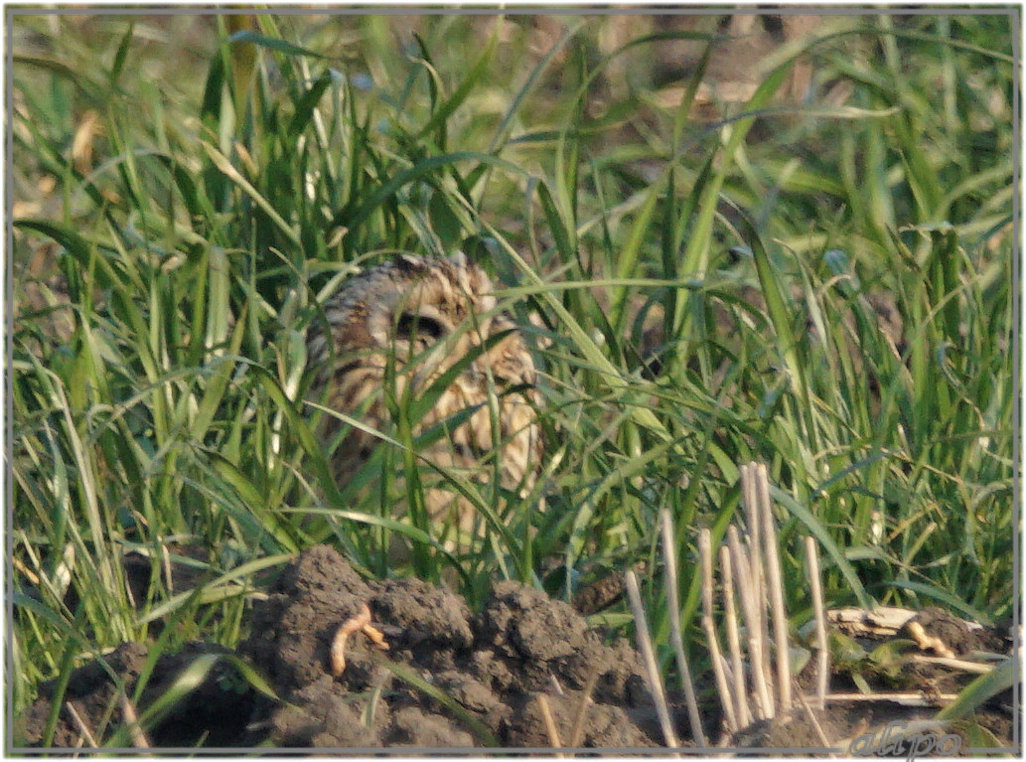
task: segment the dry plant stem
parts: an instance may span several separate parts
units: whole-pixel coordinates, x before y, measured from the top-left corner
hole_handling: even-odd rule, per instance
[[[755,591],[760,589],[756,575],[762,569],[761,558],[761,523],[758,518],[758,502],[755,485],[754,473],[755,463],[750,463],[741,466],[740,472],[746,519],[748,529],[747,536],[748,555],[751,560],[751,567],[752,573],[748,582]],[[736,568],[735,573],[740,575],[740,569]]]
[[[120,697],[122,712],[125,721],[128,726],[133,745],[137,748],[151,748],[151,745],[138,722],[138,717],[134,707],[131,702],[123,692]]]
[[[550,672],[549,675],[550,682],[556,694],[561,697],[566,695],[564,690],[555,675]]]
[[[19,559],[11,557],[11,562],[15,570],[26,576],[29,582],[34,586],[40,586],[40,578],[35,574]]]
[[[820,741],[824,747],[834,748],[823,730],[810,706],[800,691],[796,693],[799,702],[806,713]]]
[[[719,655],[719,660],[720,666],[725,676],[726,682],[729,687],[732,704],[732,706],[736,706],[738,702],[734,697],[734,687],[735,685],[734,672],[726,655],[721,653]]]
[[[543,694],[536,695],[536,701],[539,707],[550,743],[551,748],[562,748],[562,746],[556,725],[553,718],[546,696]]]
[[[774,683],[773,664],[770,648],[770,608],[772,599],[767,590],[769,558],[765,551],[767,540],[763,515],[770,510],[768,502],[768,482],[765,465],[752,462],[749,466],[755,502],[755,519],[758,525],[757,537],[752,539],[758,541],[755,558],[757,565],[753,570],[753,578],[756,583],[757,598],[755,598],[759,617],[759,631],[763,654],[763,664],[767,685],[773,690]],[[764,493],[767,501],[764,505],[763,498]]]
[[[675,543],[672,519],[668,510],[663,509],[660,516],[665,565],[666,593],[668,603],[671,629],[671,642],[673,646],[681,681],[685,696],[693,739],[699,746],[704,747],[708,745],[702,726],[689,665],[684,651],[682,634],[680,629],[681,611],[680,613]]]
[[[951,693],[943,693],[927,696],[920,692],[898,692],[894,693],[878,692],[869,694],[857,693],[831,693],[826,699],[831,702],[875,702],[888,701],[900,704],[904,706],[925,707],[941,706],[957,699],[959,694]]]
[[[585,718],[586,718],[588,706],[593,703],[592,696],[599,674],[599,665],[596,661],[589,672],[579,704],[575,716],[569,744],[570,748],[578,748],[581,743],[583,735]]]
[[[758,638],[762,651],[761,663],[765,680],[771,686],[773,678],[770,666],[769,637],[767,621],[764,566],[762,550],[763,544],[763,527],[760,514],[760,504],[758,484],[758,463],[751,462],[742,466],[741,471],[742,490],[744,495],[746,518],[748,528],[747,541],[751,589],[754,593],[754,625],[758,631]],[[737,567],[734,574],[739,575],[742,571]]]
[[[764,653],[758,621],[758,605],[756,597],[757,593],[750,585],[751,571],[741,545],[736,526],[730,525],[727,532],[728,542],[735,572],[735,580],[742,606],[742,613],[745,620],[752,679],[754,684],[754,694],[757,719],[771,719],[774,715],[772,691],[766,678],[767,673],[764,662]]]
[[[713,586],[711,548],[711,534],[709,528],[704,528],[699,532],[698,543],[702,575],[702,593],[703,607],[702,624],[706,635],[717,688],[723,708],[726,728],[728,733],[733,733],[740,729],[734,709],[734,703],[731,699],[731,691],[723,670],[721,654],[712,615],[713,603]]]
[[[625,575],[631,607],[635,620],[639,649],[641,651],[648,678],[649,688],[655,701],[657,713],[667,746],[675,748],[680,746],[673,727],[657,665],[644,610],[642,604],[637,578],[633,570],[628,570]]]
[[[726,546],[720,545],[720,572],[722,580],[724,597],[724,611],[728,649],[732,667],[734,693],[736,705],[735,710],[742,727],[746,727],[752,723],[754,719],[747,701],[738,627],[736,615],[733,576],[729,551]]]
[[[782,583],[782,579],[775,524],[770,500],[767,470],[764,464],[758,464],[757,475],[758,505],[762,520],[762,535],[765,553],[765,562],[768,575],[769,599],[772,611],[776,662],[776,677],[780,712],[789,712],[792,704],[787,622]]]
[[[170,555],[167,545],[163,544],[160,547],[161,553],[161,557],[166,584],[169,595],[174,595],[174,589],[172,569]]]
[[[75,708],[71,701],[66,701],[65,706],[78,728],[85,743],[91,748],[97,748],[98,746],[95,738],[88,727]]]
[[[807,571],[813,603],[815,620],[815,631],[817,647],[817,673],[816,696],[817,705],[819,709],[825,708],[825,704],[829,681],[829,653],[826,630],[826,618],[824,608],[816,542],[810,535],[805,538]]]
[[[941,665],[966,672],[976,674],[987,674],[995,669],[995,664],[985,664],[966,660],[941,657],[933,657],[915,654],[910,657],[910,661],[918,663]]]
[[[124,589],[126,598],[131,608],[137,610],[139,607],[136,601],[131,585],[125,584]]]

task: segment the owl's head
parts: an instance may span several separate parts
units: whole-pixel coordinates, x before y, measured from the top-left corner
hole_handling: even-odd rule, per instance
[[[382,287],[372,289],[370,293],[373,298],[367,305],[366,324],[369,335],[376,346],[394,346],[397,350],[410,349],[414,354],[438,343],[453,343],[454,337],[473,327],[463,324],[470,319],[488,321],[497,302],[491,294],[492,284],[486,273],[460,253],[449,259],[428,259],[409,254],[402,254],[376,272],[372,271],[371,282]]]
[[[483,270],[460,253],[446,259],[429,258],[403,253],[386,263],[370,269],[351,279],[325,306],[328,333],[314,324],[308,343],[311,362],[323,361],[332,355],[345,362],[362,353],[365,364],[379,365],[383,356],[402,362],[417,357],[425,369],[447,367],[495,333],[512,328],[513,324],[506,315],[497,313],[492,281]]]

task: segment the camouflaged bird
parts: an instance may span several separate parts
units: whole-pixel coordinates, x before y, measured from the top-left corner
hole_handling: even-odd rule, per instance
[[[357,419],[375,429],[395,436],[394,418],[387,403],[389,392],[398,400],[410,384],[415,399],[448,373],[451,377],[423,416],[413,422],[413,440],[436,428],[417,453],[438,466],[482,482],[494,477],[497,457],[500,487],[523,495],[532,488],[542,453],[537,410],[536,372],[532,357],[510,316],[498,310],[489,275],[459,253],[445,260],[404,254],[351,278],[324,306],[324,320],[315,319],[307,341],[309,361],[317,368],[307,399]],[[332,454],[333,473],[340,487],[345,485],[373,453],[380,438],[352,426]],[[471,502],[450,487],[432,486],[424,491],[426,510],[433,520],[455,520],[462,531],[470,529],[475,516]],[[320,434],[330,443],[347,424],[326,412]],[[424,465],[420,472],[427,478],[433,471]],[[493,427],[492,405],[497,425]]]

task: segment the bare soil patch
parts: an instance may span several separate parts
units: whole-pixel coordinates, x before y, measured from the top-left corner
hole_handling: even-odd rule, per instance
[[[153,668],[145,688],[132,706],[141,717],[201,658],[220,657],[198,685],[149,727],[145,741],[154,746],[248,746],[346,748],[406,747],[452,748],[476,746],[551,747],[552,741],[538,697],[543,695],[561,744],[597,748],[653,748],[663,744],[637,653],[623,638],[610,643],[567,604],[516,582],[499,582],[479,613],[473,614],[461,596],[416,579],[366,582],[332,549],[321,545],[305,552],[275,581],[267,599],[254,607],[248,637],[236,654],[262,674],[278,696],[274,701],[251,688],[225,650],[198,643],[149,663],[146,645],[130,643],[72,673],[57,720],[52,744],[67,747],[90,743],[87,734],[104,739],[126,716],[122,695],[132,697],[143,671]],[[825,711],[799,708],[789,717],[754,724],[728,741],[742,747],[823,748],[821,732],[833,743],[878,731],[894,720],[930,719],[937,706],[911,707],[880,700],[830,703]],[[918,663],[897,681],[870,675],[874,688],[949,692],[972,679],[939,665]],[[1011,697],[997,695],[977,717],[977,725],[959,730],[965,749],[984,736],[1011,746]],[[934,610],[919,617],[926,630],[950,641],[961,654],[984,645],[1008,647],[1006,639],[990,631],[966,633],[952,616]],[[389,646],[386,652],[358,629],[346,640],[344,671],[333,675],[331,649],[341,624],[359,615],[365,605]],[[41,744],[57,686],[51,682],[15,726],[16,744]],[[718,739],[718,703],[713,692],[699,685],[706,732]],[[669,696],[683,744],[693,746],[682,700]],[[851,675],[839,669],[832,677],[831,691],[851,690]],[[806,693],[815,680],[811,665],[798,678]],[[592,701],[581,711],[589,683]]]

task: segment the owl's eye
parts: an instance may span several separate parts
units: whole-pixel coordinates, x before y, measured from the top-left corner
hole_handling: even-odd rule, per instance
[[[405,312],[398,318],[396,333],[397,338],[412,340],[415,336],[428,337],[434,340],[438,340],[446,333],[445,328],[441,322],[432,317]]]

